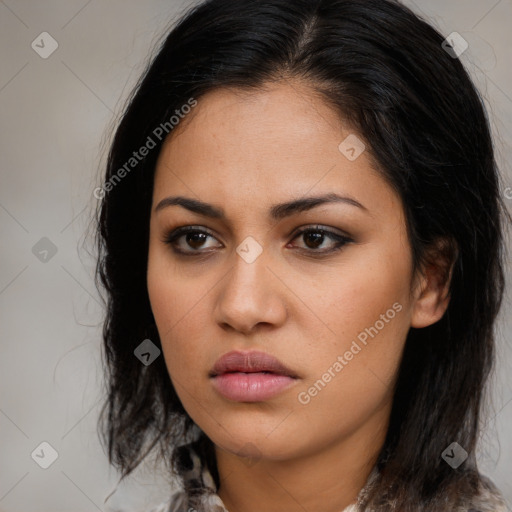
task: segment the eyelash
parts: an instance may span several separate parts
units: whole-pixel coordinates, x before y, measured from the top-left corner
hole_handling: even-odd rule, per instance
[[[311,226],[303,229],[294,234],[293,240],[307,233],[320,233],[334,240],[336,244],[333,248],[326,250],[318,250],[307,248],[298,249],[310,253],[315,256],[321,256],[334,253],[339,251],[347,244],[354,241],[348,237],[319,226]],[[177,248],[175,244],[177,239],[188,234],[203,234],[215,238],[212,234],[204,229],[199,229],[188,226],[184,226],[176,229],[165,236],[163,242],[171,246],[173,251],[178,254],[186,256],[195,257],[200,256],[213,251],[209,250],[203,251],[198,250],[186,251]]]

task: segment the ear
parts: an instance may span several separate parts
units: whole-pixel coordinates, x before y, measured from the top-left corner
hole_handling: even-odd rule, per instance
[[[413,292],[413,305],[411,319],[411,327],[422,328],[433,324],[442,318],[448,307],[450,298],[449,290],[453,269],[458,257],[457,243],[453,239],[443,238],[438,238],[428,247],[425,262],[418,271],[416,278],[416,283]]]

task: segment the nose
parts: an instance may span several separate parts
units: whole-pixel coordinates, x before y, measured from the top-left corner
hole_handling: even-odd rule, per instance
[[[280,326],[286,321],[287,313],[285,293],[285,285],[275,276],[276,272],[271,269],[272,264],[264,249],[261,255],[254,261],[250,263],[246,261],[237,253],[233,251],[233,267],[224,277],[217,287],[217,295],[214,314],[215,319],[219,326],[225,330],[234,330],[244,334],[248,334],[263,326],[267,328]]]

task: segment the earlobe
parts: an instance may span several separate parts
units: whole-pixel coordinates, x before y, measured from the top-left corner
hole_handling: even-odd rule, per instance
[[[431,249],[428,262],[422,270],[416,286],[411,321],[411,327],[419,328],[426,327],[435,323],[441,319],[445,313],[448,307],[450,299],[450,285],[455,264],[458,256],[458,252],[455,245],[443,239],[436,242],[435,247]]]

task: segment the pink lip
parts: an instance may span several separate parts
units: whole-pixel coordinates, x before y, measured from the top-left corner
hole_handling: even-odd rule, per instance
[[[298,377],[295,373],[274,357],[264,352],[253,351],[249,352],[232,351],[223,355],[214,365],[209,375],[216,390],[225,397],[231,400],[245,402],[264,401],[279,393],[294,383]]]
[[[241,402],[256,402],[268,400],[296,382],[296,379],[285,375],[257,373],[246,373],[237,372],[218,375],[212,378],[212,383],[216,390],[226,398],[230,400]]]
[[[232,372],[242,372],[246,373],[267,372],[296,378],[298,376],[294,372],[274,357],[264,352],[256,351],[245,352],[237,351],[232,351],[225,354],[218,359],[214,365],[210,373],[210,377]]]

